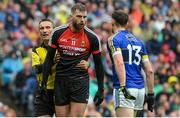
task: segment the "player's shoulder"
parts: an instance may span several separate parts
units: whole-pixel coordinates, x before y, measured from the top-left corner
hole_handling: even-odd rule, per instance
[[[143,45],[144,44],[143,40],[140,39],[140,38],[133,34],[129,32],[127,36],[132,37],[132,38],[135,43]],[[127,38],[127,37],[126,36],[126,38]]]
[[[97,39],[99,40],[99,36],[98,38],[97,34],[95,34],[92,30],[85,26],[84,28],[85,32],[90,38]]]
[[[135,36],[138,43],[141,43],[139,44],[144,45],[144,41],[139,38]]]
[[[53,33],[57,33],[65,31],[69,26],[70,25],[66,24],[64,25],[63,25],[56,27],[53,29]]]
[[[108,38],[108,42],[110,42],[114,40],[117,40],[118,39],[118,35],[119,33],[118,32],[112,35]]]

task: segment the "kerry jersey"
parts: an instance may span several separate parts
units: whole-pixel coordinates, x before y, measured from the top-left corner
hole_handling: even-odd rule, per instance
[[[143,77],[141,73],[142,65],[142,61],[147,61],[148,59],[148,57],[147,52],[143,43],[143,42],[128,31],[127,30],[123,30],[112,36],[108,41],[108,50],[110,54],[111,59],[113,64],[113,84],[115,88],[119,88],[120,86],[119,81],[117,75],[112,57],[114,55],[119,51],[123,52],[122,53],[124,63],[125,67],[126,77],[126,87],[129,88],[143,88],[144,86],[144,81]]]

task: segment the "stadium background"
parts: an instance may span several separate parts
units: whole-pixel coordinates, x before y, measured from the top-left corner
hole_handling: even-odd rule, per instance
[[[127,13],[129,13],[129,30],[145,42],[150,58],[154,68],[155,76],[155,84],[154,88],[156,100],[155,108],[155,112],[152,113],[147,111],[147,104],[144,105],[144,110],[138,113],[139,116],[172,116],[176,117],[180,116],[180,86],[179,82],[180,76],[180,0],[86,0],[19,0],[1,0],[0,3],[0,116],[33,116],[33,95],[37,84],[34,76],[31,72],[31,47],[37,45],[40,43],[38,31],[38,24],[39,20],[46,17],[51,19],[55,22],[56,26],[67,23],[70,13],[70,9],[73,4],[77,2],[81,2],[85,4],[88,10],[87,25],[100,37],[102,45],[103,65],[106,73],[104,85],[105,89],[105,99],[103,103],[99,108],[95,108],[92,103],[92,99],[97,89],[97,84],[95,80],[94,65],[91,57],[90,59],[91,65],[89,70],[90,78],[90,101],[87,109],[86,116],[102,116],[106,117],[115,115],[113,108],[112,91],[112,81],[110,78],[112,74],[110,59],[106,47],[106,43],[111,31],[110,17],[108,16],[116,9],[121,8]]]

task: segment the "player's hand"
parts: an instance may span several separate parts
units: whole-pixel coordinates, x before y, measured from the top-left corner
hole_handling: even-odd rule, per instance
[[[153,112],[154,106],[154,94],[148,94],[147,98],[148,110],[152,112]]]
[[[82,60],[81,59],[80,63],[77,64],[76,67],[81,68],[87,70],[88,69],[90,65],[88,61]]]
[[[103,102],[104,94],[103,95],[103,90],[98,90],[96,93],[95,98],[94,96],[94,100],[93,100],[95,105],[98,106]]]
[[[58,51],[57,51],[55,56],[54,59],[54,64],[55,64],[59,63],[60,59],[60,55]]]
[[[130,94],[124,86],[123,86],[120,88],[122,92],[124,95],[125,99],[137,100],[136,99],[134,96],[130,95]]]

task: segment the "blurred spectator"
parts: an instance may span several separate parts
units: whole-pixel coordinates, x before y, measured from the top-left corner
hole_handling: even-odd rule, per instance
[[[165,112],[165,108],[162,106],[158,106],[157,111],[156,115],[157,113],[157,117],[166,117],[167,116]]]
[[[88,103],[87,108],[84,115],[86,117],[102,117],[100,113],[96,111],[96,109],[94,105],[95,104],[89,104]]]
[[[16,117],[16,112],[11,108],[7,105],[6,105],[1,102],[0,103],[0,117]]]
[[[142,21],[143,13],[142,13],[140,5],[141,5],[141,1],[137,0],[135,0],[133,1],[132,12],[132,17],[134,24],[139,25],[140,25],[140,24]]]
[[[165,44],[169,45],[169,48],[174,51],[175,51],[177,42],[170,34],[166,33],[165,35],[164,33],[163,40],[164,38],[163,44]]]
[[[161,83],[160,85],[160,82],[158,81],[160,81],[158,77],[156,76],[158,75],[155,75],[154,86],[154,93],[156,97],[157,95],[158,94],[163,91],[163,87]]]
[[[67,23],[68,21],[68,15],[69,15],[67,10],[69,10],[66,8],[68,7],[63,4],[59,4],[58,9],[60,9],[56,12],[55,17],[55,18],[59,20],[59,24],[61,24],[62,25]]]
[[[176,46],[176,50],[175,53],[176,51],[176,56],[177,62],[180,62],[180,41]]]
[[[4,57],[4,60],[2,64],[2,72],[3,70],[2,77],[2,85],[8,94],[9,85],[13,83],[11,82],[13,82],[17,72],[21,70],[22,70],[23,66],[22,62],[21,57],[20,57],[15,53],[17,52],[13,50],[5,59]]]
[[[4,42],[0,40],[0,72],[0,74],[2,70],[1,69],[3,67],[1,67],[3,59],[5,55],[3,52],[3,44]]]
[[[102,117],[111,117],[112,116],[111,112],[107,106],[107,102],[104,100],[102,104],[101,103],[100,107],[97,108],[97,111],[102,114]]]
[[[8,33],[5,29],[4,23],[1,21],[0,22],[0,41],[3,41],[8,39]]]
[[[146,42],[146,47],[149,55],[152,56],[150,55],[154,56],[158,57],[157,56],[160,52],[161,47],[161,43],[159,42],[158,41],[157,37],[158,39],[158,34],[159,33],[155,32],[154,31],[152,39]]]
[[[6,15],[5,10],[6,12],[6,6],[2,4],[4,3],[1,1],[0,2],[0,21],[4,23],[5,23],[6,19]]]
[[[33,74],[31,70],[32,70],[31,67],[31,63],[30,58],[26,58],[23,60],[24,68],[23,70],[18,72],[14,81],[14,85],[12,89],[13,95],[14,100],[15,98],[15,104],[22,107],[25,113],[28,111],[28,105],[31,104],[32,106],[32,100],[29,101],[29,97],[33,96],[35,92],[37,86],[37,82],[34,75]]]
[[[158,13],[159,15],[166,16],[168,10],[168,6],[165,4],[163,0],[158,0],[157,6],[158,8]]]
[[[157,15],[157,20],[154,21],[153,26],[154,30],[158,32],[162,32],[161,31],[165,26],[165,22],[163,16],[159,15],[158,17]]]

